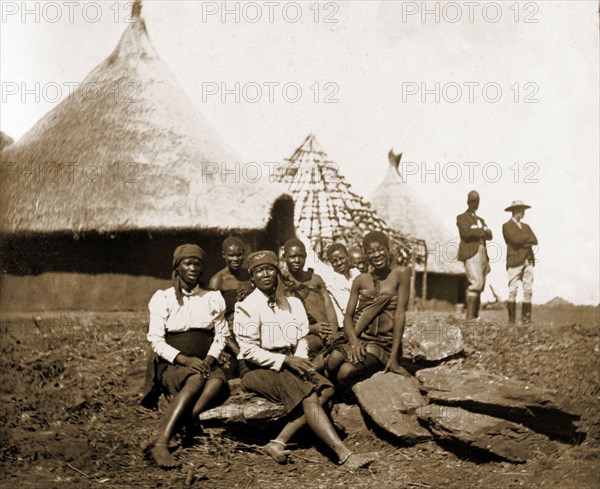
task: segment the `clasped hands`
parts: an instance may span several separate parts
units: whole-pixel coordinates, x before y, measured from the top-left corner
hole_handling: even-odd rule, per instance
[[[179,354],[176,359],[178,363],[188,368],[194,372],[202,375],[206,378],[210,373],[215,360],[212,356],[208,356],[203,360],[197,357],[190,356]]]

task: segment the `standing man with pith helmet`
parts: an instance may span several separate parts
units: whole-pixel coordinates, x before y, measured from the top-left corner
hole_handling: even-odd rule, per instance
[[[511,219],[503,225],[503,234],[507,247],[507,267],[509,282],[509,299],[507,304],[509,317],[509,323],[514,324],[516,317],[516,300],[519,283],[521,281],[523,290],[522,319],[524,324],[531,322],[532,300],[533,268],[535,264],[535,259],[532,247],[538,244],[537,238],[529,226],[522,221],[526,209],[532,207],[518,200],[514,202],[504,210],[512,213]]]
[[[456,221],[460,236],[460,242],[457,259],[464,262],[466,276],[469,283],[466,296],[466,320],[478,318],[479,314],[480,296],[485,286],[486,277],[490,270],[486,246],[486,241],[492,239],[492,233],[482,218],[476,215],[480,200],[478,192],[472,190],[468,195],[468,210],[458,216]]]

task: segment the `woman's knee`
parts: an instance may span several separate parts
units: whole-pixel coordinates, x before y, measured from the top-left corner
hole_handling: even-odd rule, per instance
[[[339,385],[347,385],[350,381],[356,377],[358,373],[358,369],[350,363],[346,362],[341,365],[337,374],[336,378]]]
[[[191,392],[200,392],[203,388],[206,382],[205,378],[199,374],[193,374],[186,379],[182,389]]]
[[[340,366],[343,362],[344,357],[342,353],[338,351],[333,351],[329,356],[327,359],[326,364],[328,370],[330,371],[334,370]]]

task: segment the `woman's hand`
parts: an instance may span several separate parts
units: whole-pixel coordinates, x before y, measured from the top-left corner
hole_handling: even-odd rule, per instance
[[[329,323],[325,322],[317,322],[309,326],[309,331],[314,334],[317,334],[322,337],[325,337],[333,333],[333,327]]]
[[[397,360],[397,359],[392,356],[390,356],[390,358],[387,363],[385,368],[383,371],[384,373],[389,372],[391,372],[408,377],[410,377],[409,373],[401,366],[399,364]]]
[[[283,364],[287,367],[292,371],[302,377],[309,375],[315,372],[316,370],[312,363],[308,360],[303,358],[292,356],[286,356],[284,360]]]
[[[210,356],[203,360],[197,357],[187,356],[179,354],[177,359],[180,363],[196,373],[198,373],[206,377],[210,374],[211,369],[214,362],[214,359]],[[183,357],[181,359],[178,357]]]
[[[351,342],[351,347],[349,351],[349,358],[351,363],[358,363],[362,361],[365,357],[366,353],[365,346],[359,341]]]

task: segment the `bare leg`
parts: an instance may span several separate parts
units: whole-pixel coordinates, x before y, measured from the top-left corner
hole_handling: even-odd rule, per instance
[[[314,393],[303,400],[302,405],[306,422],[311,429],[329,448],[335,452],[340,460],[344,459],[348,455],[350,454],[350,450],[345,446],[337,434],[334,428],[318,400],[318,397]]]
[[[189,377],[181,390],[174,398],[166,414],[158,436],[154,442],[149,446],[148,451],[159,467],[166,469],[177,467],[179,464],[168,451],[168,443],[177,428],[188,414],[191,407],[198,397],[204,386],[206,380],[201,376],[196,374]]]
[[[339,463],[350,470],[357,469],[368,465],[378,458],[378,453],[354,454],[346,447],[337,434],[330,421],[319,402],[316,395],[313,394],[302,401],[302,403],[307,423],[314,433],[330,448],[335,452],[339,459]]]
[[[277,437],[266,445],[263,449],[266,453],[279,463],[285,463],[289,453],[286,449],[286,445],[293,436],[302,428],[307,424],[306,418],[304,414],[303,414],[287,423]],[[320,406],[323,406],[330,401],[334,393],[334,389],[330,387],[323,390],[318,398]]]
[[[340,367],[344,362],[344,355],[339,351],[335,350],[330,353],[327,359],[326,368],[326,374],[329,379],[335,379],[337,375],[338,371]]]
[[[200,396],[196,402],[192,411],[192,419],[198,418],[199,414],[206,410],[214,400],[219,394],[224,385],[222,379],[217,378],[213,378],[207,380],[205,385]]]
[[[351,386],[355,383],[368,377],[378,371],[383,370],[384,366],[376,357],[370,354],[366,354],[363,360],[360,364],[355,364],[347,362],[343,363],[339,369],[336,378],[336,383],[343,389],[349,388]]]

